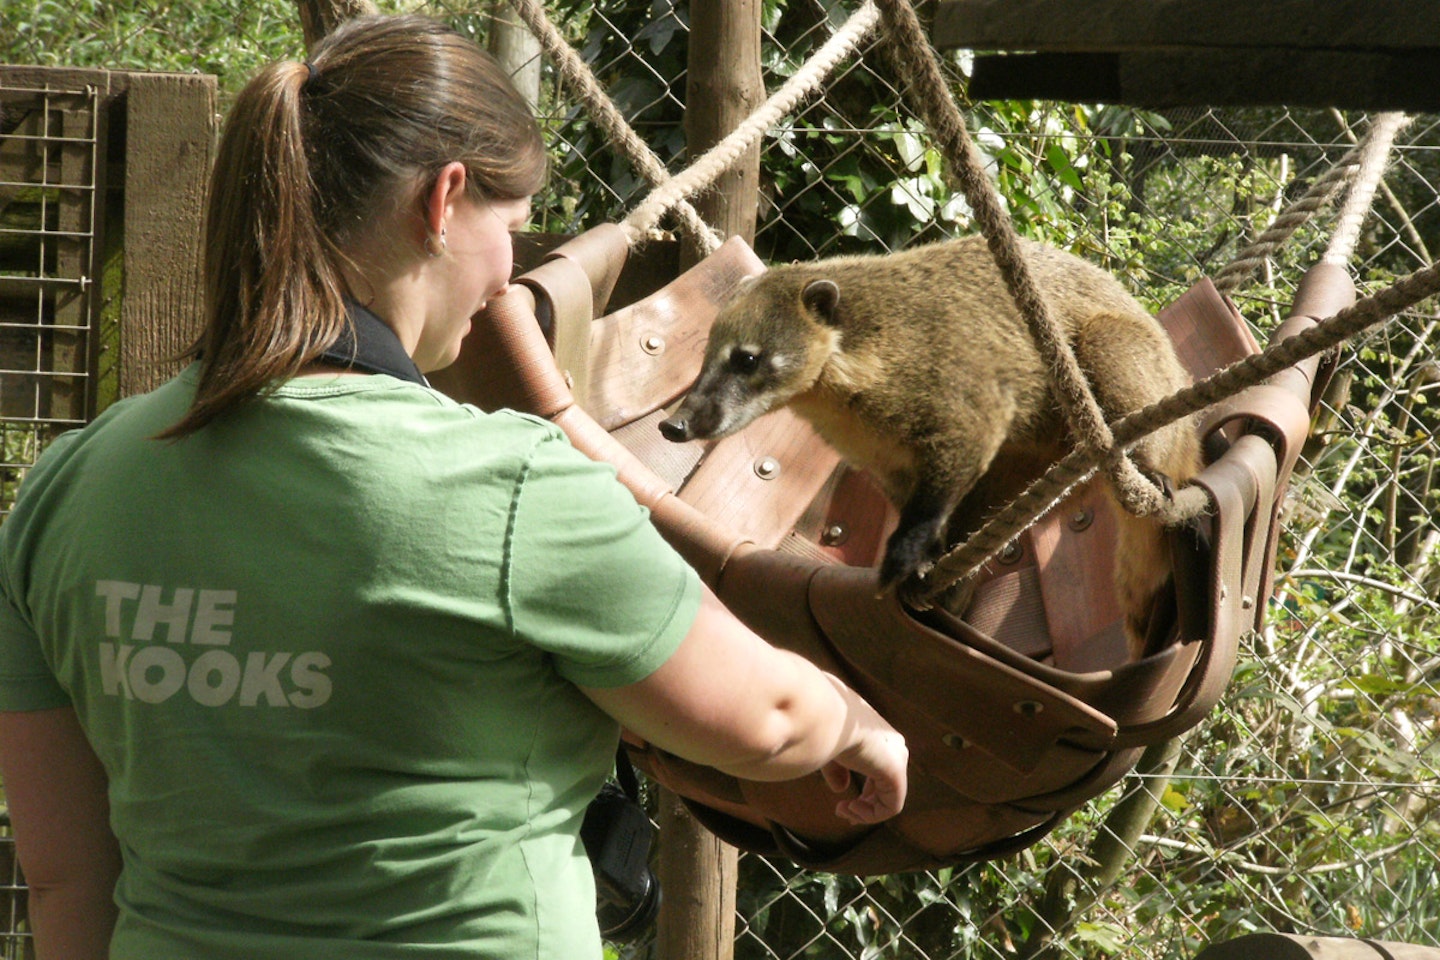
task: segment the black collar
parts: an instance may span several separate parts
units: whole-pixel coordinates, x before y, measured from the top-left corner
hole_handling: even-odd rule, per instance
[[[365,307],[347,298],[345,302],[350,323],[345,326],[335,344],[321,354],[321,359],[349,368],[390,375],[399,379],[428,386],[426,379],[407,353],[394,331],[378,316]]]

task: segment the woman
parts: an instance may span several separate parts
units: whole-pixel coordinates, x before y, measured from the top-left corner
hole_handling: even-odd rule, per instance
[[[858,773],[864,787],[837,800],[840,816],[871,823],[899,812],[906,788],[904,741],[851,690],[798,657],[772,648],[735,621],[661,539],[610,468],[581,457],[550,423],[514,412],[480,413],[429,390],[421,376],[454,360],[472,315],[504,292],[513,260],[510,241],[544,175],[544,148],[532,116],[495,64],[469,42],[421,17],[356,20],[316,47],[312,61],[265,68],[236,100],[217,157],[205,230],[206,323],[191,367],[153,393],[115,404],[86,429],[60,437],[30,472],[0,540],[0,764],[26,877],[40,958],[598,957],[593,880],[577,836],[581,817],[610,768],[621,724],[667,751],[748,779],[787,779],[821,770],[839,791]]]

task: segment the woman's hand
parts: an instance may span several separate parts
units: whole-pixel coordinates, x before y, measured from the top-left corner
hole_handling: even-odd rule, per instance
[[[837,678],[826,674],[843,696],[853,700],[851,709],[862,716],[870,714],[857,732],[856,743],[821,768],[822,775],[832,790],[842,794],[850,789],[856,774],[863,780],[858,795],[841,800],[835,809],[838,817],[854,824],[874,824],[893,817],[903,808],[907,791],[908,748],[903,736],[886,722],[864,701]]]

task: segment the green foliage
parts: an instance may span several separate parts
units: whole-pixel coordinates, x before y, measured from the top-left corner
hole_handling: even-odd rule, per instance
[[[0,33],[0,63],[213,74],[220,78],[222,96],[233,96],[260,65],[283,58],[303,56],[303,44],[294,0],[208,0],[204,3],[178,4],[156,0],[15,0],[6,6],[6,30]]]

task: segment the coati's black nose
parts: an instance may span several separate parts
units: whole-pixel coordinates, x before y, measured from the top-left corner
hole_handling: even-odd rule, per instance
[[[684,442],[690,439],[691,433],[689,422],[685,418],[678,416],[673,416],[661,422],[659,428],[663,436],[671,442]]]

